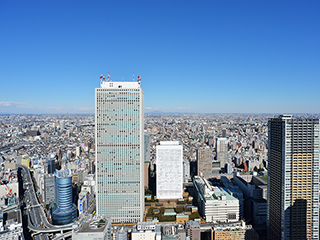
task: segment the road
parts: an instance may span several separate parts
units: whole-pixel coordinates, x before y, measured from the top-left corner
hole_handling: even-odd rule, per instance
[[[38,201],[33,185],[33,183],[29,169],[26,166],[20,165],[17,166],[22,169],[21,173],[23,178],[24,189],[26,189],[25,194],[24,201],[28,209],[28,205],[31,208],[26,211],[28,215],[28,228],[34,232],[40,234],[34,234],[34,239],[39,239],[44,240],[49,239],[48,235],[45,233],[60,232],[67,230],[72,230],[72,225],[60,226],[55,226],[49,223],[46,217],[44,210]]]

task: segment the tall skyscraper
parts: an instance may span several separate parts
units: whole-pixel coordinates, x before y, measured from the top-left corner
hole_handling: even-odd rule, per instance
[[[197,174],[198,176],[202,175],[212,175],[212,152],[210,148],[208,147],[204,148],[201,148],[197,149]]]
[[[55,192],[54,190],[55,196],[55,204],[52,205],[52,216],[53,224],[59,225],[63,225],[71,223],[75,221],[77,217],[77,207],[73,203],[72,198],[73,200],[72,187],[72,175],[70,167],[69,169],[55,170]]]
[[[216,149],[217,159],[220,163],[220,167],[223,172],[224,172],[224,170],[226,162],[228,162],[227,153],[227,146],[228,142],[227,138],[217,138],[216,141]]]
[[[267,216],[268,234],[268,239],[319,239],[319,119],[292,118],[290,115],[281,115],[276,117],[269,119],[268,124],[269,164],[268,175],[268,212]]]
[[[95,89],[95,131],[96,175],[96,210],[98,215],[107,217],[111,217],[113,222],[138,222],[143,220],[144,204],[144,124],[143,101],[143,91],[140,87],[140,82],[101,82],[101,88]]]
[[[156,164],[156,182],[157,186],[156,191],[156,195],[158,199],[177,199],[183,197],[183,147],[179,143],[179,141],[161,141],[159,145],[156,146],[157,166]]]

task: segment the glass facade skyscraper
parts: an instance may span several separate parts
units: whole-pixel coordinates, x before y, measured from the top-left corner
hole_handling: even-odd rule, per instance
[[[140,87],[140,82],[113,82],[101,82],[101,88],[95,89],[95,124],[96,178],[96,211],[99,216],[111,217],[112,222],[137,222],[142,221],[144,209],[144,124],[143,101],[143,91]]]
[[[72,177],[71,168],[63,170],[55,170],[55,203],[52,209],[52,214],[53,224],[59,225],[63,225],[71,223],[75,221],[77,217],[77,209],[72,200]]]
[[[268,239],[319,239],[319,119],[293,118],[289,115],[281,115],[268,120],[268,143],[269,147],[268,154],[268,211],[267,215],[268,235]]]

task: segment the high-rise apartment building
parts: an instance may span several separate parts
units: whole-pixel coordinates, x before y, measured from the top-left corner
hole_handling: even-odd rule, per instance
[[[95,89],[95,133],[96,173],[96,210],[98,215],[107,217],[111,217],[113,222],[138,222],[143,220],[144,204],[144,124],[143,101],[143,91],[140,87],[140,82],[101,82],[101,88]]]
[[[216,149],[217,159],[220,163],[220,167],[222,171],[224,171],[225,165],[228,160],[227,153],[228,142],[227,138],[217,138],[216,141]]]
[[[268,239],[319,239],[319,119],[292,118],[290,115],[281,115],[276,117],[269,119],[268,124],[269,163],[268,170],[269,175],[268,180],[268,212],[267,216],[268,234]]]
[[[204,148],[201,148],[197,149],[197,175],[212,175],[212,152],[210,148],[208,147]]]
[[[159,145],[156,146],[157,166],[156,164],[156,195],[158,199],[177,199],[183,197],[183,147],[179,143],[179,141],[161,141]]]

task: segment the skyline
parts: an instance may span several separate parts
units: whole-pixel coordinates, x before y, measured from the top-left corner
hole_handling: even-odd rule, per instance
[[[320,17],[317,11],[320,6],[318,1],[298,2],[260,2],[250,1],[206,2],[201,4],[190,1],[135,2],[123,1],[111,2],[63,1],[47,2],[35,1],[31,4],[23,1],[0,1],[0,29],[3,34],[0,40],[0,76],[1,84],[0,113],[34,114],[61,113],[94,113],[94,89],[100,86],[100,74],[107,76],[109,71],[111,80],[125,80],[132,81],[132,72],[142,77],[141,87],[144,91],[145,104],[145,113],[156,111],[190,113],[320,113],[319,99],[320,51],[318,43],[320,39],[319,27]]]

